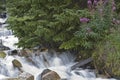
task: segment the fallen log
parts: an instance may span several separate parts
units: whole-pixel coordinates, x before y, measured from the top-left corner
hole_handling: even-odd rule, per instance
[[[80,67],[85,65],[93,61],[93,59],[91,57],[85,60],[83,60],[75,64],[71,67],[71,70],[73,70]]]

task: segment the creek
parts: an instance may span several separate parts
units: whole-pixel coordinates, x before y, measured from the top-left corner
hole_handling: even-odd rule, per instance
[[[18,39],[12,35],[10,31],[8,31],[5,29],[1,30],[0,34],[1,32],[0,39],[1,39],[3,43],[2,44],[10,48],[10,50],[5,50],[4,52],[6,53],[6,57],[4,58],[0,58],[0,80],[4,79],[5,78],[10,78],[17,77],[20,73],[19,69],[15,68],[14,67],[12,63],[13,60],[16,59],[22,64],[22,68],[21,69],[25,72],[27,72],[35,76],[35,80],[39,80],[38,75],[41,74],[44,69],[49,69],[54,71],[57,72],[62,79],[73,80],[117,80],[115,79],[104,79],[96,77],[96,75],[94,71],[95,70],[85,69],[80,68],[73,70],[71,70],[71,66],[72,66],[77,62],[74,62],[75,58],[75,57],[72,53],[66,52],[61,53],[53,51],[49,52],[48,51],[44,52],[37,53],[37,56],[36,53],[34,53],[30,54],[30,56],[26,58],[27,57],[23,57],[16,55],[10,55],[10,51],[15,49],[20,50],[13,44],[19,41],[18,40]]]
[[[0,59],[0,80],[2,80],[4,78],[11,77],[15,77],[19,75],[20,73],[18,69],[13,67],[12,60],[16,59],[21,62],[22,66],[22,70],[31,74],[35,76],[35,80],[40,80],[36,78],[38,77],[37,76],[45,69],[49,69],[54,71],[57,72],[62,79],[73,80],[116,80],[114,79],[108,79],[96,78],[96,76],[93,70],[86,69],[82,69],[80,68],[74,70],[70,70],[71,66],[76,63],[74,61],[75,58],[71,53],[67,52],[60,53],[52,51],[50,52],[41,52],[37,55],[34,54],[36,53],[32,53],[30,57],[29,58],[32,61],[28,61],[28,58],[25,57],[21,57],[17,55],[12,56],[12,55],[9,54],[9,51],[11,50],[6,50],[8,51],[4,51],[7,55],[4,59]],[[13,36],[7,36],[7,38],[2,37],[3,41],[3,44],[11,48],[11,49],[15,49],[18,47],[14,46],[13,47],[13,43],[17,42],[17,39]]]

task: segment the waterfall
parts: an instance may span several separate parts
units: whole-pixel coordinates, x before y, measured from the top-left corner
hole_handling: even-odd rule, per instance
[[[95,71],[87,70],[89,69],[84,69],[84,70],[80,68],[78,69],[73,70],[71,71],[70,69],[73,64],[75,64],[74,60],[75,58],[73,54],[68,52],[59,53],[54,51],[48,52],[50,51],[46,52],[42,52],[36,53],[38,54],[33,53],[28,57],[23,57],[16,55],[13,56],[8,53],[8,52],[12,50],[17,49],[17,46],[13,45],[19,40],[17,38],[12,35],[7,36],[7,35],[5,36],[1,36],[0,39],[2,39],[4,45],[10,47],[11,50],[7,51],[5,51],[6,55],[7,55],[4,59],[0,58],[0,80],[5,79],[3,78],[13,77],[17,77],[21,72],[20,73],[19,69],[13,67],[12,61],[15,59],[17,59],[22,64],[22,68],[21,68],[22,70],[31,74],[35,76],[35,80],[39,80],[38,77],[39,73],[40,75],[44,69],[49,69],[54,71],[57,72],[62,79],[73,80],[117,80],[115,79],[108,79],[96,78],[96,76],[94,72]]]
[[[12,64],[12,60],[15,59],[13,56],[6,56],[6,58],[4,59],[0,59],[0,74],[8,77],[16,77],[18,75],[19,71],[19,70],[14,68]],[[1,77],[0,76],[0,78],[1,78]]]
[[[23,67],[22,68],[23,71],[30,73],[35,76],[35,80],[38,80],[37,77],[44,69],[49,69],[54,71],[58,73],[62,79],[75,80],[116,80],[114,79],[108,79],[96,78],[96,76],[94,72],[90,70],[86,69],[85,70],[78,68],[80,69],[77,69],[70,71],[70,67],[74,64],[74,57],[71,53],[67,52],[62,53],[58,54],[54,52],[55,53],[44,52],[40,52],[39,55],[35,55],[34,53],[29,56],[28,58],[24,57],[21,57],[17,55],[13,56],[8,55],[8,51],[6,51],[7,57],[6,55],[5,59],[0,59],[0,80],[5,77],[15,77],[19,75],[20,73],[18,69],[14,68],[12,64],[12,60],[16,59],[20,61],[21,62]],[[28,59],[31,59],[31,61],[28,61]],[[44,59],[45,58],[47,59]]]

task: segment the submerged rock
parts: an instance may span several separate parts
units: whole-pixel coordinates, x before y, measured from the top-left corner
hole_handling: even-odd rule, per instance
[[[34,76],[28,73],[24,72],[22,73],[16,78],[11,78],[1,79],[4,80],[34,80]]]
[[[23,73],[19,75],[18,80],[34,80],[34,76],[32,74],[25,72],[23,72]]]
[[[45,69],[41,74],[41,80],[60,80],[61,79],[59,75],[54,71],[47,69]]]
[[[2,45],[0,45],[0,50],[10,50],[10,48]]]
[[[21,50],[19,54],[19,56],[21,56],[28,57],[29,55],[27,51],[25,50]]]
[[[0,58],[5,58],[6,57],[6,53],[4,52],[0,52]]]
[[[6,46],[3,45],[2,40],[1,38],[0,40],[0,48],[1,52],[3,50],[10,50],[10,48]]]

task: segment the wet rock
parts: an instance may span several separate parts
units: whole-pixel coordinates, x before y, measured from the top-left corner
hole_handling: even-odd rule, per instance
[[[34,76],[28,73],[24,72],[22,73],[16,78],[11,78],[1,79],[4,80],[34,80]]]
[[[46,48],[41,48],[41,52],[47,52],[49,50]]]
[[[27,51],[25,50],[21,50],[19,54],[19,56],[21,56],[28,57],[29,55]]]
[[[5,46],[4,45],[4,50],[10,50],[10,48]]]
[[[16,50],[12,50],[10,54],[11,55],[17,55],[18,53],[18,51]]]
[[[91,58],[88,58],[79,62],[75,64],[71,67],[71,70],[73,70],[80,67],[84,66],[93,61],[94,60],[90,57]]]
[[[3,50],[10,50],[10,48],[3,45],[2,40],[1,38],[0,41],[0,48],[1,52]]]
[[[18,68],[19,70],[22,66],[22,64],[16,59],[14,59],[12,62],[13,66]]]
[[[41,80],[61,80],[60,76],[54,71],[48,69],[44,70],[41,74]]]
[[[47,73],[53,71],[49,69],[45,69],[45,71],[44,69],[42,73],[38,75],[37,80],[41,80],[43,75],[45,75]]]
[[[52,71],[46,74],[42,77],[42,80],[60,80],[60,77],[56,72]]]
[[[5,58],[6,57],[6,53],[4,52],[0,52],[0,58]]]
[[[23,72],[23,73],[19,75],[18,80],[34,80],[34,76],[32,74],[25,72]]]
[[[41,73],[41,77],[47,73],[51,72],[53,70],[47,69],[46,69]]]
[[[3,45],[0,45],[0,50],[10,50],[10,48]]]

